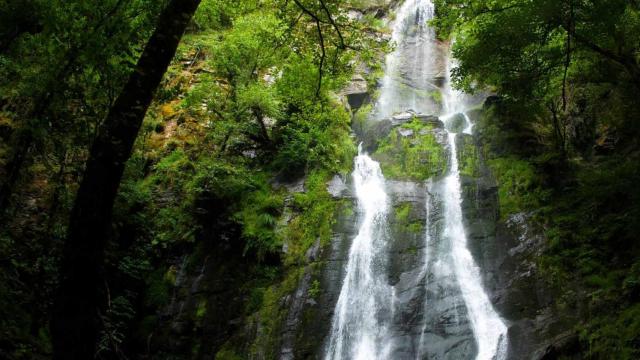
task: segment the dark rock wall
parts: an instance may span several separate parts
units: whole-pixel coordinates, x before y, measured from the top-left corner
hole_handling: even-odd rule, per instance
[[[477,138],[461,133],[456,139],[459,159],[462,168],[463,213],[470,249],[483,274],[484,285],[497,311],[506,321],[509,328],[509,359],[554,359],[562,355],[571,357],[572,335],[568,315],[558,313],[554,306],[554,293],[546,284],[536,266],[536,258],[544,248],[544,238],[540,229],[533,225],[529,214],[513,214],[505,218],[500,217],[496,181],[484,161]],[[474,359],[476,346],[465,305],[452,270],[452,261],[448,256],[447,242],[443,241],[441,234],[444,226],[440,179],[436,178],[424,182],[387,180],[387,192],[391,199],[392,209],[389,215],[391,239],[389,258],[389,281],[395,288],[393,323],[391,331],[393,339],[393,359],[414,359],[417,352],[427,359]],[[350,243],[358,232],[358,210],[344,212],[338,216],[331,247],[324,250],[321,272],[321,294],[317,302],[307,303],[306,318],[300,321],[298,328],[299,347],[294,349],[295,359],[322,358],[324,344],[329,333],[334,306],[339,294]],[[342,194],[352,201],[352,209],[357,209],[346,184],[341,183]],[[424,269],[425,257],[429,257],[428,268]]]
[[[223,225],[212,225],[207,236],[217,242],[206,242],[192,257],[176,257],[177,279],[170,306],[160,315],[163,324],[150,340],[151,348],[161,349],[158,354],[189,354],[179,358],[214,359],[216,352],[231,342],[235,352],[254,359],[321,359],[329,335],[334,308],[340,293],[350,246],[358,231],[360,216],[349,177],[335,177],[328,185],[328,190],[341,204],[336,214],[332,239],[328,245],[322,247],[319,242],[306,253],[307,263],[300,267],[294,290],[279,299],[282,316],[276,334],[272,334],[274,349],[255,347],[255,339],[261,336],[261,319],[244,314],[248,296],[244,283],[250,281],[252,266],[242,255],[242,249],[231,246],[238,232],[222,231]],[[570,314],[559,314],[554,305],[554,293],[546,284],[536,265],[536,258],[545,247],[541,229],[534,226],[529,214],[521,213],[500,217],[496,182],[484,161],[477,137],[461,134],[456,139],[460,165],[463,200],[462,206],[469,247],[483,274],[484,285],[497,311],[506,321],[509,328],[509,359],[553,359],[571,355],[571,349],[576,339],[571,331]],[[390,247],[388,268],[389,282],[395,287],[393,320],[391,326],[393,359],[414,359],[418,352],[424,359],[474,359],[476,346],[464,303],[454,275],[447,242],[441,236],[444,226],[441,179],[436,177],[422,182],[387,179],[387,192],[391,200],[389,215]],[[389,122],[389,129],[402,125]]]
[[[575,339],[571,331],[570,314],[559,314],[554,305],[554,292],[546,283],[537,266],[536,259],[544,249],[544,240],[543,231],[530,218],[531,214],[519,213],[501,217],[498,199],[497,184],[483,158],[480,144],[477,137],[460,134],[457,138],[460,162],[462,165],[470,155],[474,157],[472,174],[462,174],[461,179],[463,190],[463,201],[462,206],[469,247],[483,274],[484,286],[498,312],[507,321],[509,340],[509,359],[556,359],[561,354],[573,359],[570,348]],[[464,153],[470,147],[475,147],[477,151]]]

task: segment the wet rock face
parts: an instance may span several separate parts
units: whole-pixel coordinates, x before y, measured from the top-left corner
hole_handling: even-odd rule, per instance
[[[444,223],[440,184],[433,183],[387,179],[386,190],[390,200],[389,221],[389,251],[387,267],[388,281],[395,289],[392,318],[389,332],[391,347],[389,357],[395,359],[473,359],[476,353],[476,345],[464,302],[452,270],[453,262],[449,255],[449,243],[442,238]],[[328,182],[328,187],[333,196],[345,199],[349,205],[342,209],[336,219],[333,238],[329,247],[320,250],[319,263],[320,294],[312,301],[298,299],[288,305],[290,314],[295,314],[286,324],[293,324],[285,334],[280,359],[293,359],[322,358],[330,329],[333,313],[341,288],[351,243],[357,234],[361,215],[354,200],[352,185],[349,180],[337,177]],[[309,287],[303,276],[296,294],[303,294]],[[425,121],[434,123],[437,119],[425,117]],[[298,340],[292,348],[289,340],[294,338]],[[444,150],[448,146],[445,139],[441,145]]]
[[[467,121],[464,115],[462,114],[455,114],[445,122],[446,128],[451,132],[457,133],[461,133],[467,126]]]
[[[448,242],[442,239],[444,224],[440,185],[431,182],[395,180],[391,178],[386,181],[386,191],[390,200],[388,219],[389,240],[387,271],[389,284],[395,288],[393,312],[389,332],[391,347],[389,357],[395,359],[473,359],[476,353],[476,345],[464,302],[452,270],[453,266]],[[328,184],[328,189],[334,197],[343,199],[345,204],[337,216],[331,245],[319,250],[316,272],[320,281],[320,293],[311,300],[305,298],[310,286],[305,273],[296,291],[287,305],[290,309],[279,359],[297,359],[322,358],[329,335],[335,305],[342,287],[350,246],[358,231],[361,216],[354,198],[351,180],[335,176]],[[444,131],[438,118],[424,116],[420,121],[441,126],[429,130]],[[444,152],[448,147],[445,136],[439,144]]]
[[[544,238],[541,230],[532,225],[529,214],[513,214],[504,219],[500,217],[496,182],[484,162],[481,151],[477,149],[478,138],[460,134],[456,139],[461,168],[467,163],[467,171],[461,171],[462,198],[462,208],[468,240],[468,246],[483,274],[484,286],[498,312],[506,321],[508,326],[509,346],[508,359],[556,359],[553,354],[557,347],[565,347],[571,344],[572,338],[566,331],[568,327],[562,321],[563,316],[555,312],[553,305],[553,293],[547,286],[537,268],[535,259],[544,250]]]
[[[392,319],[389,331],[391,339],[390,359],[473,359],[478,351],[465,304],[454,274],[449,241],[443,238],[444,220],[442,177],[433,177],[426,181],[405,180],[388,176],[385,188],[390,199],[389,230],[388,282],[395,288]],[[575,340],[554,311],[552,292],[547,288],[536,267],[535,258],[543,249],[543,238],[540,230],[530,225],[529,214],[515,214],[505,219],[500,217],[496,182],[484,162],[475,137],[461,133],[455,138],[461,175],[463,217],[469,248],[483,274],[483,284],[495,308],[509,326],[509,359],[553,359],[568,352]],[[335,306],[341,289],[350,246],[358,231],[360,216],[349,179],[337,177],[328,182],[328,189],[334,197],[344,199],[346,204],[337,216],[332,242],[327,248],[318,250],[316,276],[320,281],[320,293],[312,298],[301,296],[289,304],[293,317],[286,322],[293,325],[283,335],[282,359],[318,359],[323,357]],[[448,153],[446,132],[437,118],[413,114],[406,119],[400,114],[382,124],[388,137],[395,132],[399,138],[411,141],[424,130],[406,127],[399,131],[403,126],[417,120],[429,124],[428,133],[438,138],[437,143]],[[297,294],[307,294],[310,285],[303,275]]]
[[[321,359],[330,329],[335,305],[339,296],[347,260],[352,239],[356,236],[358,229],[358,215],[354,201],[350,196],[352,185],[348,183],[342,183],[340,192],[332,194],[343,199],[342,207],[337,212],[332,239],[329,245],[325,247],[316,246],[294,293],[287,298],[283,306],[287,308],[287,313],[285,327],[282,333],[282,339],[278,359],[282,360],[299,359]]]
[[[444,226],[443,207],[440,195],[441,190],[438,184],[428,185],[424,183],[388,181],[388,192],[393,201],[394,211],[392,217],[390,230],[393,241],[389,256],[390,260],[389,281],[395,287],[394,318],[392,328],[393,346],[391,359],[472,359],[476,352],[476,345],[467,315],[467,310],[452,269],[453,265],[449,253],[448,242],[443,239],[442,232]]]
[[[196,249],[187,249],[184,254],[176,257],[171,268],[175,270],[175,280],[170,290],[168,303],[158,315],[154,330],[147,345],[151,351],[151,357],[156,358],[189,359],[213,359],[214,355],[228,339],[238,333],[242,333],[243,314],[246,295],[240,285],[250,280],[251,266],[242,255],[243,251],[239,237],[239,229],[232,224],[221,220],[214,220],[204,227],[200,241],[200,247]]]

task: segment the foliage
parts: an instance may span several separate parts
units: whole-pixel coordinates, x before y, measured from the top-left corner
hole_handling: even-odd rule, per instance
[[[638,183],[638,125],[640,82],[639,40],[640,10],[637,3],[613,0],[581,1],[515,1],[437,0],[436,7],[438,17],[434,22],[442,39],[455,38],[453,52],[460,65],[452,74],[457,86],[468,90],[489,89],[500,97],[488,99],[484,115],[475,128],[481,143],[486,144],[482,152],[497,178],[502,217],[521,211],[534,212],[534,218],[545,230],[548,249],[537,259],[547,277],[555,286],[565,315],[580,319],[578,327],[585,358],[638,358],[637,320],[638,298],[635,288],[638,250],[636,243],[639,191],[631,184]]]
[[[321,246],[325,246],[330,239],[332,227],[335,221],[334,216],[338,204],[327,191],[326,184],[329,179],[328,172],[324,171],[315,171],[309,175],[305,183],[305,192],[294,194],[292,204],[293,210],[296,214],[288,223],[284,234],[286,243],[288,248],[285,263],[290,265],[295,264],[304,264],[306,261],[305,257],[307,250],[313,246],[316,242]]]
[[[335,172],[346,172],[350,166],[356,151],[350,135],[349,124],[349,116],[345,110],[334,104],[331,108],[321,112],[319,106],[313,105],[292,116],[286,123],[279,124],[275,140],[282,143],[281,150],[274,160],[273,164],[276,170],[280,171],[289,176],[298,174],[306,169],[323,168]]]
[[[551,144],[534,144],[535,139],[522,123],[523,119],[530,121],[536,120],[520,112],[520,107],[502,103],[493,103],[488,106],[476,127],[478,136],[482,139],[493,137],[492,143],[484,148],[484,156],[497,179],[501,214],[503,218],[520,211],[533,212],[535,221],[544,226],[548,249],[537,260],[547,279],[558,291],[560,300],[557,305],[571,310],[578,302],[586,306],[585,312],[569,314],[581,319],[576,328],[580,333],[584,353],[594,358],[604,358],[613,354],[617,358],[636,358],[638,346],[634,331],[613,333],[617,326],[636,326],[630,317],[635,311],[639,299],[636,290],[638,248],[635,244],[635,235],[639,229],[636,220],[640,214],[637,204],[639,193],[634,185],[638,180],[637,153],[620,154],[612,153],[589,159],[575,159],[569,163],[558,161],[557,149]],[[508,120],[519,114],[523,114],[519,121]],[[518,147],[518,143],[531,145]]]
[[[536,175],[535,168],[528,162],[512,156],[507,158],[498,158],[489,160],[488,163],[499,184],[499,191],[500,211],[503,217],[530,209],[536,209],[540,206],[544,191],[540,189],[540,182]]]
[[[159,328],[170,328],[164,315],[176,290],[176,259],[207,257],[199,253],[211,248],[253,270],[255,281],[244,285],[239,294],[253,294],[245,316],[274,314],[272,322],[266,321],[276,334],[279,300],[293,288],[309,247],[328,242],[337,204],[326,191],[326,181],[335,173],[348,173],[355,151],[350,129],[350,115],[335,95],[351,77],[357,58],[379,75],[378,55],[385,44],[371,40],[372,31],[383,31],[381,21],[369,15],[363,23],[346,17],[347,5],[340,1],[325,0],[326,12],[317,1],[301,0],[297,2],[203,0],[151,105],[119,188],[106,256],[105,275],[110,298],[102,310],[103,329],[99,357],[137,357],[147,354],[147,338]],[[0,234],[0,253],[7,263],[1,264],[2,352],[13,358],[49,357],[50,341],[47,328],[59,254],[73,197],[95,132],[134,65],[166,1],[110,0],[97,4],[79,1],[0,0],[0,152],[0,178],[16,153],[24,152],[29,158],[13,195],[8,226]],[[274,178],[287,181],[306,176],[305,193],[291,195],[273,187]],[[213,310],[212,304],[198,301],[190,320],[196,328]],[[24,150],[15,145],[19,134],[32,134],[33,141]],[[217,357],[235,358],[243,351],[224,350]],[[182,271],[189,274],[194,271],[191,259]],[[319,25],[300,6],[319,17]],[[287,211],[291,216],[290,223],[282,222]],[[286,241],[290,251],[281,252]]]
[[[409,179],[422,181],[434,176],[443,175],[446,170],[448,159],[444,147],[437,142],[435,135],[431,130],[433,126],[416,118],[394,129],[381,143],[373,156],[379,161],[385,177],[393,179]],[[410,135],[401,135],[402,131],[410,131]]]
[[[245,252],[251,250],[257,252],[259,258],[263,258],[265,254],[272,253],[277,253],[282,245],[282,240],[275,231],[279,217],[283,208],[283,197],[281,194],[273,193],[268,188],[264,188],[252,193],[245,199],[240,211],[235,216],[242,226],[243,237],[246,239]]]
[[[0,345],[2,355],[11,358],[31,358],[50,357],[50,340],[48,334],[48,321],[57,278],[58,257],[66,234],[66,223],[88,146],[95,135],[95,131],[122,85],[149,33],[162,4],[158,1],[127,1],[109,0],[96,3],[78,1],[2,0],[0,4],[0,104],[1,109],[0,122],[0,182],[8,187],[10,202],[0,210],[1,236],[9,241],[10,247],[0,249],[0,257],[10,260],[0,266],[0,278],[7,287],[0,296],[3,307],[20,318],[3,315],[2,328],[8,330],[1,335],[7,344]],[[14,167],[17,176],[11,178],[8,172]],[[14,303],[14,307],[4,305],[4,300]],[[24,159],[22,165],[17,161],[22,155]],[[21,333],[16,329],[31,329]],[[22,206],[28,202],[34,206]]]

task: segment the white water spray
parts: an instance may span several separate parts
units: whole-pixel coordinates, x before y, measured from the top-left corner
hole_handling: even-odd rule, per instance
[[[388,117],[396,113],[411,109],[417,112],[429,113],[433,111],[435,105],[428,95],[440,91],[433,80],[442,75],[437,67],[438,56],[433,56],[439,51],[434,30],[426,23],[434,17],[434,4],[429,0],[406,0],[396,12],[396,20],[393,25],[392,42],[396,46],[395,51],[387,55],[386,61],[385,74],[383,78],[380,96],[376,108],[378,118]]]
[[[359,149],[359,154],[355,161],[353,176],[359,208],[363,215],[359,232],[351,245],[345,278],[336,307],[336,312],[333,319],[330,339],[325,356],[327,360],[347,359],[366,360],[386,359],[389,346],[387,334],[387,325],[392,312],[393,291],[385,276],[384,261],[386,254],[387,237],[386,235],[388,202],[384,187],[384,180],[379,165]]]
[[[424,279],[424,283],[425,291],[428,287],[429,283],[429,266],[431,262],[430,256],[431,236],[431,224],[430,220],[431,216],[431,209],[432,205],[431,198],[429,191],[431,189],[432,183],[430,179],[427,184],[427,192],[425,202],[426,214],[425,216],[426,220],[425,233],[423,266],[417,279]],[[427,322],[425,321],[421,329],[418,348],[416,352],[416,360],[421,360],[425,351],[424,342],[424,338],[427,328]],[[423,307],[424,314],[426,314],[428,310],[428,303],[425,296]]]
[[[386,268],[388,233],[387,211],[389,207],[384,180],[379,165],[359,149],[353,176],[361,221],[359,231],[350,248],[345,277],[336,306],[329,337],[324,356],[325,360],[381,360],[392,359],[391,353],[393,349],[391,324],[394,315],[396,292],[389,284]],[[439,113],[440,107],[430,93],[443,89],[443,121],[459,113],[464,115],[467,123],[464,133],[471,133],[472,125],[465,111],[468,106],[467,95],[452,88],[449,73],[454,64],[443,62],[445,56],[432,28],[426,23],[435,16],[432,0],[406,0],[398,10],[393,29],[392,40],[397,46],[395,51],[387,56],[386,70],[380,97],[375,110],[377,118],[384,118],[408,109],[429,114]],[[443,253],[430,256],[429,251],[432,240],[429,231],[430,223],[426,225],[424,263],[417,280],[424,278],[425,289],[431,274],[446,282],[461,292],[477,345],[476,360],[504,360],[507,353],[507,328],[493,307],[483,288],[480,271],[467,247],[467,240],[462,219],[460,178],[455,140],[456,134],[448,132],[451,155],[451,168],[447,177],[441,181],[445,221],[442,240],[446,242]],[[419,344],[413,355],[419,360],[430,354],[427,333],[429,324],[424,322],[419,338]],[[431,195],[427,194],[427,220],[430,212]],[[425,315],[431,310],[425,298],[423,309]],[[457,311],[455,323],[459,324]]]
[[[450,149],[450,171],[445,180],[444,188],[445,226],[444,235],[451,243],[452,255],[454,262],[454,271],[462,292],[478,347],[477,360],[501,360],[507,357],[507,327],[494,308],[482,286],[482,279],[480,271],[467,246],[467,238],[463,224],[461,204],[461,187],[459,167],[457,154],[456,133],[447,130]],[[464,111],[466,100],[465,94],[452,88],[449,75],[445,87],[445,107],[448,119],[459,113],[464,115],[467,125],[463,132],[470,134],[473,126],[468,116]],[[447,66],[449,74],[454,65],[450,59]]]

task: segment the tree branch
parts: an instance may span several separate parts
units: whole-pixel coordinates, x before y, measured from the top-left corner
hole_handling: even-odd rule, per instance
[[[329,20],[329,21],[338,35],[338,36],[340,40],[340,49],[346,49],[346,46],[347,47],[342,34],[338,26],[334,20],[324,1],[325,0],[319,0],[321,5]]]
[[[562,26],[565,30],[570,33],[574,40],[584,46],[588,49],[624,67],[632,77],[635,84],[640,86],[640,67],[635,59],[631,56],[626,57],[618,54],[608,49],[603,48],[576,32],[574,28],[569,28],[563,23]]]
[[[316,21],[317,30],[321,47],[321,51],[322,53],[321,57],[318,72],[319,70],[318,83],[315,96],[318,97],[320,93],[322,84],[323,70],[324,63],[326,55],[326,52],[324,42],[324,38],[321,29],[320,22]]]
[[[308,15],[315,21],[320,43],[321,51],[322,53],[318,70],[319,72],[317,89],[316,90],[316,97],[318,97],[320,93],[322,84],[323,70],[326,53],[324,38],[324,36],[322,32],[321,23],[323,23],[322,19],[304,6],[299,0],[294,0],[295,4],[305,13]]]

